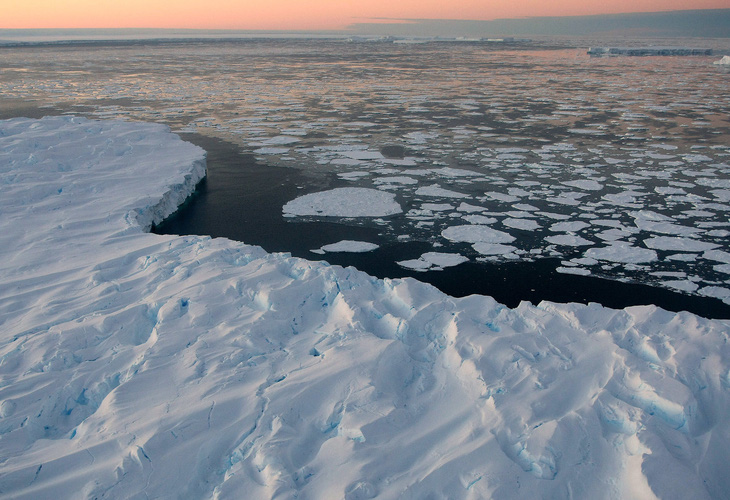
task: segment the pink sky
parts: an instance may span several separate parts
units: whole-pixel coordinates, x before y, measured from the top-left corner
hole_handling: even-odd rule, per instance
[[[261,29],[268,30],[312,30],[341,29],[351,24],[377,18],[489,20],[503,18],[580,15],[696,9],[729,8],[727,0],[451,0],[175,0],[0,0],[0,28],[155,28]]]

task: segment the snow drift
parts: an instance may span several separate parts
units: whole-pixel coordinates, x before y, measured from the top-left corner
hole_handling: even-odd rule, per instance
[[[415,280],[377,280],[353,269],[309,262],[223,239],[151,235],[144,228],[168,215],[192,190],[205,171],[204,152],[155,125],[64,118],[0,121],[0,325],[0,495],[15,498],[388,498],[720,498],[730,491],[727,463],[730,459],[730,373],[729,322],[667,312],[652,306],[614,310],[592,305],[542,303],[509,309],[484,296],[455,299]]]

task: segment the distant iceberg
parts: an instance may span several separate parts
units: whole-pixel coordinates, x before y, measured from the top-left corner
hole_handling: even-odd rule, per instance
[[[162,125],[55,118],[0,121],[0,415],[0,497],[17,499],[128,498],[451,498],[725,498],[730,490],[730,341],[730,322],[668,312],[651,305],[615,310],[596,304],[523,303],[512,310],[485,296],[454,298],[414,279],[378,280],[354,269],[307,261],[221,238],[148,234],[145,230],[174,211],[205,174],[205,151],[182,141]],[[294,204],[292,213],[370,199],[372,192],[329,191]],[[509,236],[475,226],[458,226],[449,237],[486,246]],[[464,257],[432,252],[409,264],[432,268],[458,264]],[[595,257],[635,263],[633,247]],[[374,207],[396,209],[390,199],[376,200]],[[707,250],[719,262],[730,261],[723,251]],[[672,240],[662,246],[685,246]]]
[[[712,49],[706,48],[678,47],[590,47],[587,53],[593,56],[612,56],[616,55],[635,56],[688,56],[701,55],[708,56],[713,54]]]
[[[712,64],[719,65],[730,66],[730,55],[724,55],[720,60],[712,62],[714,63]]]

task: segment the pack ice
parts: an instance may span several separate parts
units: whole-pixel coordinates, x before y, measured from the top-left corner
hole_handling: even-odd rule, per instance
[[[509,309],[482,295],[456,299],[416,280],[377,280],[353,269],[306,261],[224,239],[151,235],[144,230],[174,211],[205,173],[205,152],[182,141],[161,125],[55,118],[0,121],[0,496],[8,498],[450,498],[722,498],[730,491],[730,372],[729,323],[646,306],[614,310],[597,305],[541,303]]]

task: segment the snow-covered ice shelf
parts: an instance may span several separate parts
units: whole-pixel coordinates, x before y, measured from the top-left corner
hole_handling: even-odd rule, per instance
[[[151,235],[144,230],[176,208],[205,173],[205,152],[181,141],[161,126],[118,122],[95,122],[69,117],[0,121],[0,450],[0,496],[16,498],[164,498],[561,498],[721,498],[730,490],[727,464],[730,459],[730,369],[729,324],[648,306],[614,310],[597,305],[523,304],[511,310],[482,295],[455,299],[415,280],[377,280],[357,271],[293,258],[224,239]],[[454,235],[487,246],[495,238],[469,235]],[[432,265],[448,264],[435,254],[423,256]]]
[[[683,47],[667,46],[668,47],[656,46],[654,47],[590,47],[587,53],[591,55],[616,55],[639,56],[677,56],[700,55],[712,55],[712,48]]]

